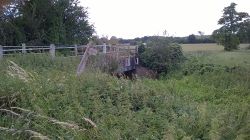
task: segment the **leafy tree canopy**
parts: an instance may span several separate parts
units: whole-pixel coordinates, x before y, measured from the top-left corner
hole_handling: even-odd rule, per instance
[[[26,0],[12,0],[9,4],[4,6],[1,12],[0,29],[0,39],[1,45],[17,45],[21,43],[26,43],[30,45],[47,45],[52,43],[57,44],[83,44],[87,43],[89,39],[92,35],[94,31],[93,27],[88,21],[88,16],[87,12],[85,8],[79,5],[79,0]]]
[[[192,34],[188,36],[188,42],[193,43],[197,42],[196,41],[196,38],[194,34]]]
[[[248,25],[245,23],[249,22],[249,17],[248,13],[242,12],[237,12],[235,9],[235,8],[237,4],[233,3],[231,3],[230,6],[224,8],[223,12],[223,16],[219,19],[218,24],[223,26],[217,30],[216,29],[213,33],[213,37],[217,40],[218,43],[223,45],[225,50],[231,51],[229,50],[237,49],[240,42],[240,40],[239,35],[241,31],[241,34],[245,33],[243,30],[244,25]]]

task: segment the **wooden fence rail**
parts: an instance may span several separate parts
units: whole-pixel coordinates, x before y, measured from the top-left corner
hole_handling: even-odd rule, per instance
[[[0,59],[1,59],[6,55],[11,55],[17,53],[25,54],[29,52],[37,53],[41,53],[48,52],[53,59],[56,55],[56,50],[61,50],[65,49],[68,50],[72,50],[75,56],[79,55],[79,50],[82,50],[87,47],[87,45],[77,46],[78,45],[70,46],[59,46],[57,47],[53,44],[52,44],[49,46],[27,46],[24,44],[20,45],[22,46],[1,46],[0,44]]]

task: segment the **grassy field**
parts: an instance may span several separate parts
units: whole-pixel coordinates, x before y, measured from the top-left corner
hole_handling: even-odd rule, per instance
[[[224,50],[223,46],[212,43],[211,44],[207,43],[209,44],[181,44],[182,47],[184,52],[190,52],[205,51],[214,51],[219,52],[217,51],[222,51]],[[240,44],[240,49],[244,49],[248,47],[250,45],[248,44]]]
[[[0,132],[0,139],[28,139],[34,137],[38,138],[63,139],[141,139],[194,140],[198,139],[209,140],[246,140],[250,139],[250,50],[229,52],[225,52],[220,49],[214,48],[211,53],[210,48],[205,50],[199,46],[186,46],[182,47],[186,54],[187,60],[182,66],[181,69],[173,72],[167,76],[157,80],[149,79],[138,79],[134,81],[123,79],[118,79],[107,74],[102,73],[97,70],[89,70],[80,77],[76,77],[75,71],[80,58],[57,58],[53,61],[47,56],[36,56],[30,55],[18,57],[10,57],[0,61]],[[13,61],[17,66],[9,61]]]

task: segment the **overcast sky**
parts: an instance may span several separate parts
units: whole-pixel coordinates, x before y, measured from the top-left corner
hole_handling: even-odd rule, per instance
[[[246,12],[250,13],[250,0],[234,0],[236,1],[228,0],[80,0],[82,5],[88,8],[89,17],[92,24],[94,24],[97,35],[102,36],[109,36],[107,37],[115,36],[121,38],[132,38],[145,36],[158,35],[163,35],[163,31],[166,30],[169,36],[187,36],[190,34],[199,34],[196,32],[201,31],[207,34],[211,34],[213,30],[218,28],[217,22],[222,15],[222,11],[224,7],[229,6],[231,2],[235,2],[237,4],[236,10],[240,12]]]

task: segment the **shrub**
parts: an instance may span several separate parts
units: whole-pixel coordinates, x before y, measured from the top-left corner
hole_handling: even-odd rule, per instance
[[[236,72],[241,70],[241,67],[237,66],[226,66],[215,64],[209,64],[209,63],[207,64],[201,63],[197,60],[192,58],[190,59],[183,65],[182,70],[183,75],[199,74],[202,75],[206,73],[218,72],[227,73],[231,73]]]
[[[177,68],[184,58],[182,51],[181,46],[177,44],[171,43],[167,40],[164,38],[162,38],[156,37],[153,41],[149,42],[147,46],[144,51],[140,54],[140,60],[142,65],[151,69],[155,71],[159,74],[163,73],[167,73],[172,70]]]
[[[229,35],[225,37],[225,40],[222,45],[223,45],[225,50],[228,51],[235,50],[233,49],[238,49],[239,47],[240,41],[238,37],[234,35]]]
[[[228,33],[225,31],[224,30],[226,29],[219,29],[221,30],[217,30],[213,32],[213,38],[218,42],[216,43],[220,44],[224,46],[224,50],[229,51],[237,49],[239,49],[240,40],[239,39],[236,35]]]

